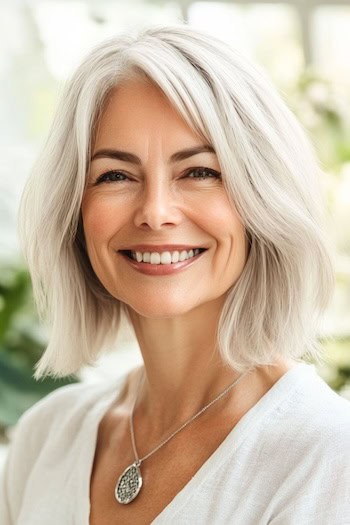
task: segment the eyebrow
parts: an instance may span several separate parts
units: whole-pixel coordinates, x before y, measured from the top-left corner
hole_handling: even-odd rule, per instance
[[[127,162],[138,165],[143,164],[140,158],[133,154],[125,151],[110,149],[101,149],[94,153],[90,161],[100,158],[110,158]],[[169,162],[172,163],[181,161],[198,154],[206,152],[215,154],[215,151],[213,147],[209,145],[201,145],[194,147],[188,148],[177,152],[171,155]]]

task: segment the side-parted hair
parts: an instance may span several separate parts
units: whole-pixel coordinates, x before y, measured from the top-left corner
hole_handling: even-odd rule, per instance
[[[132,35],[119,35],[102,43],[92,50],[75,72],[63,92],[45,144],[23,192],[18,219],[19,239],[31,275],[35,299],[41,319],[47,319],[51,327],[48,347],[36,365],[36,379],[48,374],[57,377],[72,374],[85,364],[93,365],[101,352],[115,343],[123,314],[128,318],[125,305],[109,294],[94,273],[87,254],[81,216],[81,208],[96,127],[111,90],[127,79],[146,77],[159,87],[193,130],[214,147],[222,172],[222,179],[229,197],[244,224],[249,245],[249,255],[241,276],[228,292],[217,329],[218,348],[223,358],[238,371],[242,372],[253,366],[272,364],[276,356],[322,361],[322,349],[319,339],[320,322],[333,292],[334,274],[329,240],[326,233],[326,206],[321,184],[322,173],[302,128],[262,71],[223,42],[206,33],[183,24],[169,26],[151,26]]]

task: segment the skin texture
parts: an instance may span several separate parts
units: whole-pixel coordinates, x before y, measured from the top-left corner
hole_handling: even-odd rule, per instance
[[[215,153],[204,152],[172,164],[168,160],[177,151],[204,144],[203,140],[182,119],[159,89],[149,82],[140,79],[126,82],[114,90],[108,100],[98,126],[93,154],[102,149],[117,149],[132,153],[141,159],[141,165],[103,157],[92,160],[88,184],[82,204],[82,214],[88,254],[95,272],[110,294],[127,305],[144,361],[145,380],[140,389],[134,413],[135,436],[140,458],[148,452],[219,393],[239,375],[221,361],[216,348],[215,334],[219,317],[227,292],[240,276],[247,259],[247,246],[244,227],[226,193],[221,177],[194,178],[187,175],[190,169],[203,167],[220,172],[220,166]],[[294,363],[280,358],[274,367],[260,367],[249,374],[225,397],[142,465],[144,479],[158,479],[158,490],[149,490],[146,482],[140,494],[132,504],[124,507],[114,501],[114,487],[116,478],[133,459],[128,422],[140,371],[130,373],[126,390],[110,409],[101,423],[91,481],[91,523],[110,523],[117,518],[118,523],[149,523],[166,505],[197,471],[240,419]],[[184,244],[208,247],[207,251],[189,267],[172,275],[152,276],[142,274],[133,269],[117,251],[128,246],[139,243],[156,244]],[[100,176],[110,170],[119,170],[126,176],[110,182],[97,183]],[[199,446],[202,435],[210,436]]]

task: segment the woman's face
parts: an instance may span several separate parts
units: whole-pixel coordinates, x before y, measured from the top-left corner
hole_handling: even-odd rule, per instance
[[[96,275],[110,294],[145,317],[170,317],[183,314],[199,306],[221,298],[240,276],[246,261],[246,245],[244,228],[229,200],[220,177],[220,168],[217,157],[191,129],[173,108],[159,89],[145,80],[133,80],[124,83],[114,90],[106,105],[98,126],[93,152],[88,185],[82,202],[82,215],[88,255]],[[142,263],[131,259],[122,250],[142,253]],[[180,253],[197,248],[206,248],[203,252]],[[195,256],[181,262],[185,255]],[[189,151],[198,148],[199,152]]]

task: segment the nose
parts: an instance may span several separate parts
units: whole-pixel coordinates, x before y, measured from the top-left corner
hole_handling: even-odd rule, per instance
[[[152,179],[145,182],[140,199],[137,206],[134,220],[137,227],[155,230],[159,230],[167,226],[175,226],[181,221],[181,212],[178,205],[178,199],[175,194],[174,189],[171,182],[162,173],[162,176],[152,177]]]

